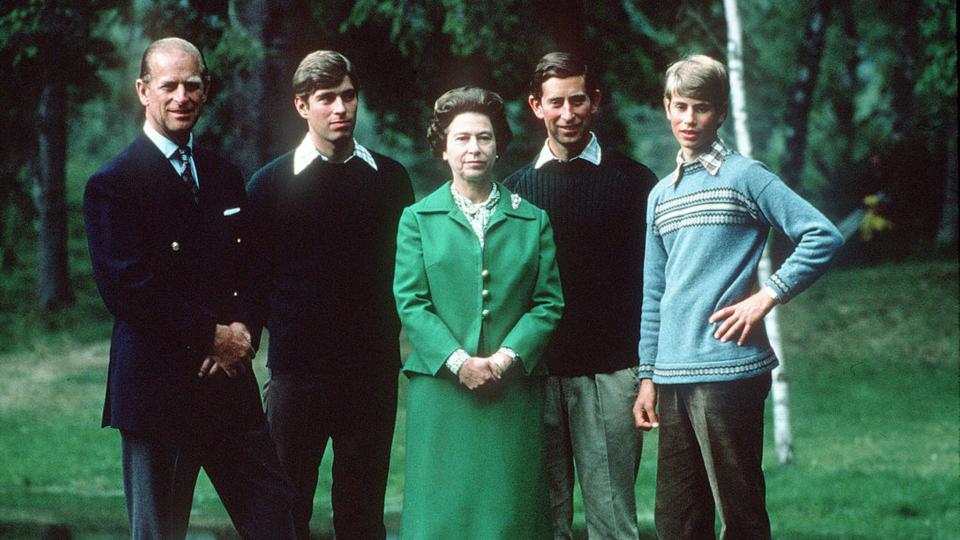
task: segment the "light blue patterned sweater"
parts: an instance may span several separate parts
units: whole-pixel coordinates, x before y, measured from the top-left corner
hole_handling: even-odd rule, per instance
[[[700,163],[684,164],[680,182],[673,185],[677,170],[660,181],[650,193],[648,206],[640,348],[640,378],[652,378],[656,384],[698,383],[749,378],[773,369],[778,362],[762,326],[755,328],[743,346],[738,346],[735,339],[723,343],[712,336],[719,324],[707,322],[712,313],[747,298],[758,289],[757,267],[771,226],[793,241],[795,250],[765,284],[776,292],[779,302],[784,304],[814,282],[825,270],[828,262],[843,243],[841,234],[831,222],[760,163],[734,153],[727,155],[715,177],[709,174]]]

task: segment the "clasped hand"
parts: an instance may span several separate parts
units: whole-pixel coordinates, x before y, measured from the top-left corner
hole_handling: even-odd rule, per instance
[[[512,364],[512,359],[508,356],[499,352],[487,357],[471,357],[463,363],[458,372],[458,378],[462,384],[471,390],[475,390],[493,383],[500,380],[502,375]]]
[[[245,374],[251,367],[251,361],[255,355],[251,342],[251,335],[245,325],[239,322],[233,322],[229,326],[217,324],[212,348],[209,356],[205,358],[198,373],[198,378],[213,376],[222,371],[229,377],[235,377]]]

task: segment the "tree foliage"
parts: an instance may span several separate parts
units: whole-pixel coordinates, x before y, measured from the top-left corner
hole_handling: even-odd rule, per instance
[[[0,183],[0,205],[12,214],[31,216],[23,195],[26,177],[31,179],[37,226],[37,290],[39,306],[51,310],[73,303],[73,296],[69,276],[67,249],[68,212],[66,204],[66,183],[67,119],[71,111],[69,104],[83,102],[98,88],[100,68],[116,65],[113,43],[95,34],[94,27],[106,11],[116,9],[116,2],[100,1],[72,4],[32,0],[14,2],[0,18],[0,60],[5,76],[0,86],[5,104],[0,135],[6,141],[13,141],[12,152],[0,158],[0,175],[7,179]],[[4,245],[4,266],[13,264],[10,245]],[[7,220],[3,225],[15,227],[21,224],[14,220]],[[23,118],[29,118],[33,121],[24,125]]]
[[[469,83],[488,87],[504,95],[516,137],[500,164],[502,175],[531,158],[543,142],[543,130],[526,106],[527,80],[538,57],[552,49],[579,51],[600,75],[604,96],[596,131],[605,144],[621,147],[660,172],[669,171],[675,149],[662,115],[661,86],[665,65],[688,53],[704,53],[725,59],[726,34],[720,0],[684,0],[669,3],[640,0],[605,0],[600,2],[528,0],[403,0],[392,2],[373,0],[276,0],[189,0],[58,2],[50,0],[7,0],[0,18],[0,89],[4,102],[0,134],[9,144],[0,158],[0,239],[8,268],[35,212],[30,202],[30,179],[36,176],[37,137],[24,135],[25,119],[34,119],[45,84],[57,83],[67,90],[65,115],[72,124],[67,152],[68,174],[85,174],[104,148],[118,148],[125,141],[103,141],[123,131],[123,139],[143,121],[132,87],[142,50],[151,39],[180,34],[202,47],[215,79],[212,97],[197,130],[198,138],[239,162],[247,173],[294,146],[303,135],[303,123],[291,107],[290,79],[298,61],[309,51],[322,48],[340,50],[357,63],[362,86],[363,114],[359,137],[372,147],[397,156],[410,168],[421,193],[445,178],[445,170],[427,152],[423,134],[433,100],[448,88]],[[748,113],[755,155],[787,178],[800,192],[836,218],[860,203],[863,196],[883,189],[895,195],[892,217],[901,245],[929,238],[940,214],[942,196],[956,186],[956,113],[956,0],[922,0],[896,10],[867,0],[813,0],[791,3],[768,0],[742,0]],[[807,113],[794,114],[789,103],[799,83],[805,83]],[[815,14],[824,14],[814,42],[808,37]],[[921,179],[911,169],[918,161],[926,165]],[[882,175],[870,167],[880,155]],[[926,187],[921,198],[914,187],[919,181]]]

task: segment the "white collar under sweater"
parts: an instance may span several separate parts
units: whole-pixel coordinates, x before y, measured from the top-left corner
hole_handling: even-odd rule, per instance
[[[595,134],[591,131],[591,138],[589,142],[580,154],[566,161],[572,161],[575,159],[583,159],[595,165],[600,165],[602,154],[601,149]],[[534,165],[534,169],[539,169],[541,166],[550,161],[562,161],[554,155],[550,149],[548,139],[545,143]]]
[[[329,159],[321,154],[314,145],[308,133],[300,144],[296,149],[294,154],[293,171],[295,175],[300,173],[318,157],[324,161],[329,161]],[[345,163],[357,156],[377,172],[378,167],[371,153],[354,139],[353,144],[353,152],[342,162]]]

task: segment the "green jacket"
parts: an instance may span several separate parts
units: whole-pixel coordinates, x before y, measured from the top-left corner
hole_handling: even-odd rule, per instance
[[[487,356],[504,346],[514,350],[521,359],[527,374],[542,373],[541,356],[562,313],[563,301],[552,230],[545,212],[499,185],[501,200],[489,223],[483,249],[464,215],[454,202],[448,183],[404,211],[399,224],[394,292],[401,322],[414,348],[403,365],[404,372],[436,375],[452,352],[461,347],[471,355]]]

